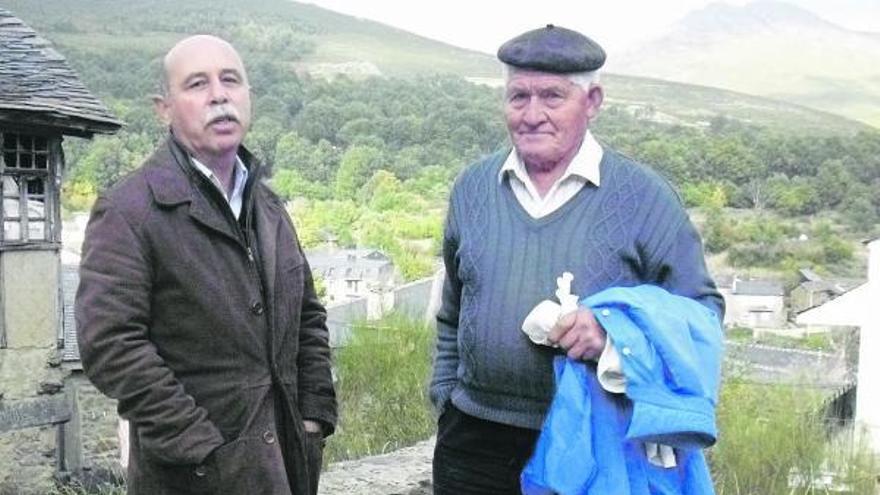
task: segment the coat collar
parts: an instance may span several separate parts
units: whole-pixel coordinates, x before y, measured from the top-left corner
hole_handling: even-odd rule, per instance
[[[154,200],[161,207],[169,207],[190,203],[190,215],[197,221],[212,229],[236,240],[242,241],[234,226],[207,196],[206,188],[200,188],[199,183],[204,180],[195,169],[189,156],[172,134],[166,140],[147,161],[145,167],[145,178]],[[261,168],[254,156],[243,145],[239,150],[239,156],[249,171],[249,183],[245,189],[250,189],[249,196],[257,195],[259,188],[254,187],[259,179]],[[252,203],[252,199],[248,197],[247,201]]]
[[[172,207],[189,203],[189,215],[197,222],[223,235],[227,236],[246,247],[235,223],[206,196],[206,189],[199,186],[201,180],[207,185],[207,179],[196,170],[190,161],[190,156],[170,134],[167,139],[145,163],[145,178],[155,202],[161,207]],[[254,156],[243,146],[239,150],[239,156],[249,171],[248,183],[245,187],[245,203],[242,215],[251,215],[257,241],[254,247],[259,257],[263,280],[270,304],[274,300],[277,272],[278,230],[284,221],[283,207],[277,197],[259,184],[263,169]],[[275,350],[280,349],[285,332],[277,328],[273,340]]]

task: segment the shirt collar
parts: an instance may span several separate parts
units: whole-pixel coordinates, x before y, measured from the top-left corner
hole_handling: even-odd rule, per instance
[[[194,166],[214,184],[223,194],[229,201],[233,198],[242,196],[244,188],[248,178],[249,173],[242,161],[240,157],[236,156],[233,184],[233,188],[231,194],[227,195],[220,181],[216,176],[211,169],[193,157],[192,160]]]
[[[598,187],[600,183],[600,163],[604,153],[601,146],[589,130],[587,130],[579,150],[568,166],[565,173],[557,180],[557,184],[573,176],[579,177],[594,184]],[[512,174],[525,184],[530,185],[532,184],[524,164],[515,150],[509,154],[498,175],[499,184],[508,173]]]

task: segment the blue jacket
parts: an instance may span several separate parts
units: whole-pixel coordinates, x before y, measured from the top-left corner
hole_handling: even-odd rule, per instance
[[[522,474],[523,493],[530,495],[557,493],[564,495],[621,494],[644,495],[702,495],[715,493],[701,448],[712,446],[716,440],[715,409],[719,385],[723,338],[718,314],[691,299],[672,294],[656,286],[642,285],[636,287],[606,289],[585,299],[582,304],[589,306],[612,340],[618,352],[627,383],[626,396],[606,392],[596,379],[595,365],[558,357],[554,363],[557,389],[534,453]],[[643,442],[654,442],[675,448],[677,467],[665,468],[648,463]]]

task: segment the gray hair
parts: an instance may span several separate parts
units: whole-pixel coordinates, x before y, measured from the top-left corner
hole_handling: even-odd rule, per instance
[[[600,83],[600,74],[598,69],[593,71],[577,72],[561,74],[557,74],[580,86],[584,91],[588,91],[591,87]],[[508,82],[509,84],[510,79],[515,73],[526,70],[509,64],[502,64],[502,73],[505,86]]]

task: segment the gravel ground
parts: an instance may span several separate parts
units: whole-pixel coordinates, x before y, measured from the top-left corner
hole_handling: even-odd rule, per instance
[[[435,438],[432,438],[414,445],[386,454],[349,461],[345,461],[332,464],[322,473],[318,495],[431,495],[433,492],[431,484],[431,462]]]

